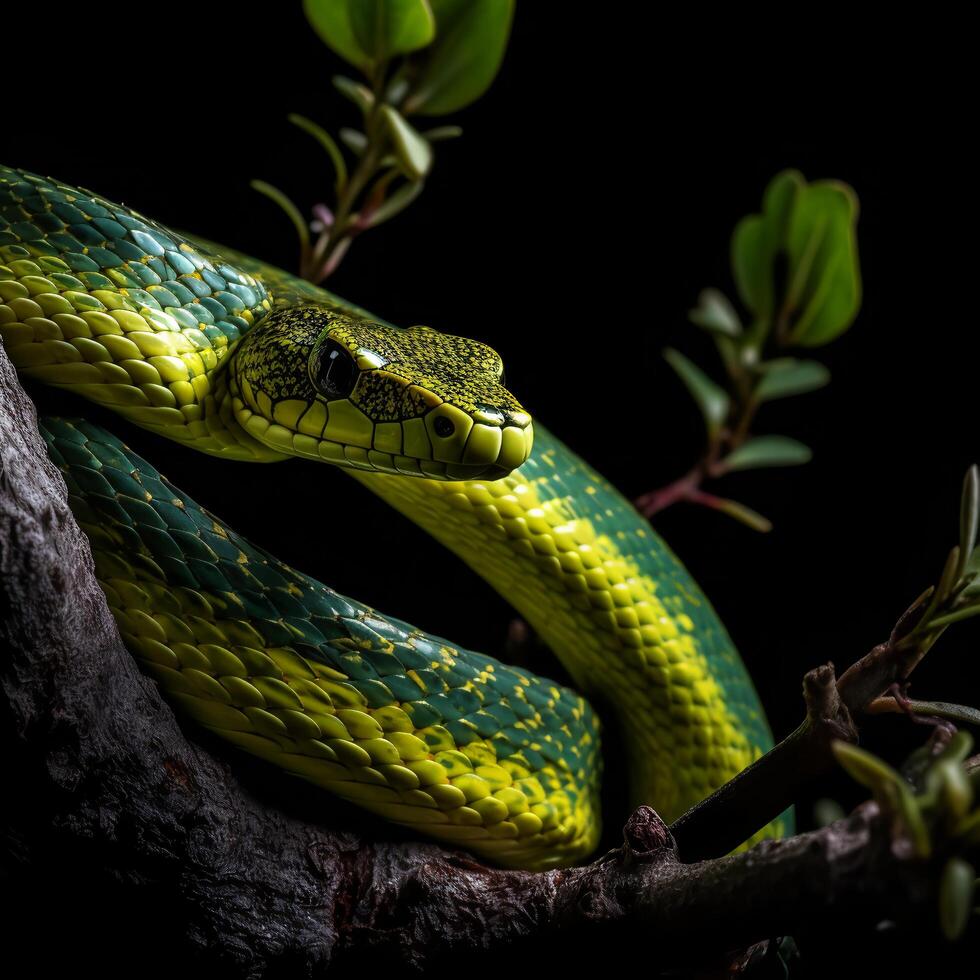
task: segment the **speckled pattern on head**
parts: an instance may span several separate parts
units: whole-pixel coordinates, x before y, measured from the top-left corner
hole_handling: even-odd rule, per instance
[[[234,416],[245,431],[271,449],[333,462],[347,467],[412,476],[461,479],[500,477],[521,465],[529,457],[534,438],[531,418],[501,382],[503,366],[498,354],[486,345],[423,327],[398,328],[317,305],[276,309],[244,338],[231,367],[229,389]],[[332,390],[321,381],[338,357],[344,362],[345,390]]]
[[[0,168],[0,338],[19,371],[111,407],[139,425],[214,455],[262,462],[299,455],[334,462],[456,552],[506,598],[553,649],[584,694],[596,698],[623,732],[633,801],[651,803],[668,821],[737,773],[772,744],[755,690],[726,631],[691,576],[631,504],[538,421],[531,451],[529,418],[500,383],[499,360],[489,347],[425,329],[399,330],[338,297],[230,249],[189,240],[104,199],[31,174]],[[345,599],[242,541],[104,431],[82,422],[45,422],[51,455],[65,474],[74,513],[92,540],[101,583],[129,648],[175,705],[235,744],[388,817],[507,865],[541,869],[571,863],[589,854],[599,837],[596,716],[581,696],[523,670],[504,666]],[[406,564],[369,534],[361,560],[402,575]],[[790,825],[786,816],[755,836],[779,835]],[[447,571],[436,562],[426,571],[435,581]]]

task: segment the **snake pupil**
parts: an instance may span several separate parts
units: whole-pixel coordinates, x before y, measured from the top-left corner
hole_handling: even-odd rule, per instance
[[[451,420],[444,416],[440,416],[435,419],[434,425],[435,433],[441,437],[450,437],[454,432],[454,425]]]
[[[329,399],[346,398],[352,391],[356,383],[358,372],[355,362],[348,351],[334,339],[327,339],[319,354],[319,360],[315,374],[317,386]]]

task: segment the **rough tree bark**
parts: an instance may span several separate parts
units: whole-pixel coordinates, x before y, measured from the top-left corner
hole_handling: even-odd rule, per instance
[[[624,830],[624,845],[582,868],[537,874],[500,871],[437,844],[412,841],[311,789],[278,795],[286,780],[182,728],[124,648],[94,575],[88,543],[71,516],[62,479],[45,454],[31,403],[0,348],[0,665],[0,736],[5,763],[3,816],[5,885],[24,905],[18,923],[31,922],[34,941],[71,944],[73,959],[117,964],[137,955],[142,975],[206,966],[212,976],[320,976],[333,966],[397,961],[418,970],[522,954],[524,966],[544,949],[573,963],[597,948],[642,949],[648,973],[680,963],[713,962],[771,936],[910,913],[935,900],[934,869],[896,856],[873,803],[826,830],[760,846],[745,854],[691,864],[680,863],[669,831],[649,807],[637,809]]]

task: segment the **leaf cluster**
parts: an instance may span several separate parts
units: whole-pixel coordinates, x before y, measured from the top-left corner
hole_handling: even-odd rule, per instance
[[[817,348],[833,341],[850,327],[860,307],[861,287],[856,238],[858,203],[853,190],[838,181],[807,182],[799,172],[788,170],[774,177],[764,193],[761,212],[744,218],[735,228],[731,242],[731,267],[742,311],[721,290],[705,289],[689,316],[691,322],[711,336],[726,374],[721,383],[679,351],[668,348],[664,355],[697,404],[706,425],[707,441],[702,475],[716,478],[729,472],[762,467],[798,465],[810,461],[812,451],[803,443],[784,435],[753,435],[750,429],[756,413],[762,404],[815,391],[830,382],[830,371],[819,361],[786,354],[788,348]],[[769,522],[737,502],[711,498],[711,504],[762,530],[769,529]]]
[[[870,752],[845,742],[836,742],[833,747],[836,758],[850,776],[869,789],[890,824],[893,845],[913,858],[939,860],[941,867],[939,890],[939,920],[943,933],[951,940],[963,935],[973,911],[977,882],[974,866],[963,855],[980,847],[980,767],[968,772],[964,764],[973,746],[972,735],[958,731],[941,750],[935,752],[931,746],[925,746],[909,759],[905,767],[910,779]]]
[[[362,77],[335,75],[332,84],[359,112],[359,126],[340,128],[336,137],[315,121],[294,113],[288,120],[313,137],[327,155],[332,170],[333,204],[314,207],[314,221],[308,224],[299,208],[279,189],[263,181],[253,181],[253,187],[279,205],[296,228],[301,248],[301,275],[317,283],[326,278],[337,268],[355,236],[396,216],[418,197],[434,164],[436,144],[462,135],[458,125],[417,126],[417,117],[441,117],[465,107],[484,94],[499,70],[509,37],[515,0],[304,0],[306,19],[324,42]]]

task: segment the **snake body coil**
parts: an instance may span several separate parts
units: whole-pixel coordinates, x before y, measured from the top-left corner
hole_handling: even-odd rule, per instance
[[[623,732],[634,802],[650,802],[669,821],[746,766],[771,744],[766,722],[744,667],[708,602],[681,564],[621,494],[529,416],[503,384],[501,359],[487,346],[426,328],[395,329],[331,294],[229,250],[194,242],[92,194],[20,171],[0,168],[0,337],[21,374],[80,393],[152,431],[214,455],[263,462],[297,455],[337,464],[460,555],[521,613],[561,659],[578,688],[609,706]],[[514,867],[543,868],[571,863],[594,849],[599,833],[599,733],[596,715],[582,695],[382,615],[279,563],[199,507],[109,433],[87,422],[46,418],[41,425],[52,457],[64,474],[73,511],[91,541],[98,577],[128,648],[176,706],[236,745],[390,819]]]

